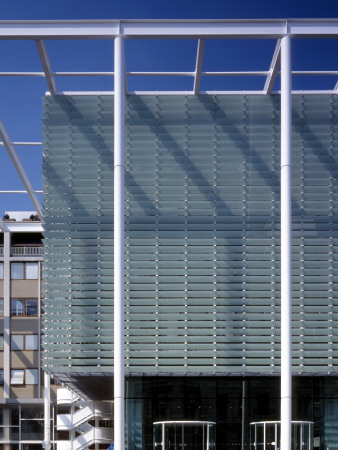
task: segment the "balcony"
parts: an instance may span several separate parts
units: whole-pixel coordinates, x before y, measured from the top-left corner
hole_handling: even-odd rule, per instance
[[[31,256],[29,257],[36,256],[41,256],[43,247],[40,245],[33,245],[29,246],[12,246],[11,249],[11,256]],[[1,251],[3,252],[3,248],[0,248],[0,255],[4,255]]]

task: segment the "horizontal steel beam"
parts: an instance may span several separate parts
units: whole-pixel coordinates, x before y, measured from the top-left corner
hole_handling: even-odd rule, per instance
[[[0,194],[27,194],[29,193],[25,190],[0,190]],[[43,193],[43,191],[41,190],[36,190],[33,192],[38,193]]]
[[[204,91],[200,91],[199,94],[204,95],[266,95],[264,90],[247,90],[225,91],[208,90]],[[188,91],[128,91],[127,95],[171,95],[194,95],[194,91]],[[94,96],[114,95],[114,91],[63,91],[58,93],[58,95],[66,95],[72,96],[81,95]],[[312,94],[316,95],[321,94],[338,94],[338,89],[337,91],[333,90],[293,90],[291,94],[297,95],[302,94]],[[276,90],[271,92],[271,94],[280,94],[280,90]],[[338,88],[338,82],[337,85]]]
[[[256,20],[251,20],[77,20],[59,21],[55,20],[45,21],[0,21],[0,39],[32,39],[36,40],[59,39],[114,39],[118,34],[131,39],[143,38],[269,38],[278,38],[287,34],[292,36],[305,38],[312,37],[338,37],[338,19],[278,19]]]
[[[40,146],[44,144],[41,142],[35,142],[31,141],[27,142],[17,141],[12,142],[12,144],[16,146]],[[4,143],[2,142],[0,142],[0,146],[4,146]]]
[[[266,76],[270,73],[267,71],[228,71],[224,72],[202,72],[201,76]]]
[[[201,76],[265,76],[269,75],[270,71],[218,71],[216,72],[207,71],[201,72]],[[182,72],[178,71],[164,72],[156,72],[152,71],[146,72],[141,72],[134,71],[130,72],[125,72],[127,76],[139,77],[148,76],[173,76],[194,77],[196,72]],[[78,76],[99,77],[113,77],[115,72],[54,72],[51,74],[55,77],[74,77]],[[296,76],[313,75],[334,76],[338,75],[338,70],[304,70],[302,71],[299,70],[290,72]],[[21,77],[25,76],[32,77],[40,77],[45,78],[45,72],[0,72],[0,77],[13,76],[17,76]]]

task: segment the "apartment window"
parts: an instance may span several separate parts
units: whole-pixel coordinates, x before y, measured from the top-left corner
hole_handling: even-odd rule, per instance
[[[0,279],[3,279],[4,277],[4,267],[3,263],[0,263]]]
[[[3,373],[3,369],[1,369],[0,372],[0,384],[3,385],[4,380]]]
[[[11,373],[11,378],[10,383],[13,385],[20,385],[24,384],[24,369],[16,370],[18,369],[13,370],[12,368]]]
[[[33,385],[37,385],[38,383],[38,369],[25,369],[25,384]]]
[[[11,350],[38,350],[38,335],[28,335],[16,334],[12,334],[11,337]]]
[[[25,349],[28,350],[38,350],[38,335],[25,335]]]
[[[25,265],[25,279],[38,279],[38,263],[36,262],[26,262]]]
[[[2,299],[0,299],[0,316],[3,316],[3,314],[4,300]]]
[[[24,385],[22,384],[30,385],[34,385],[38,384],[38,369],[12,369],[11,372],[11,382],[10,380],[11,385]]]
[[[12,299],[11,302],[11,316],[19,316],[34,317],[38,316],[38,300],[36,299]]]
[[[0,351],[4,351],[3,350],[4,336],[2,335],[0,335]]]
[[[31,279],[38,279],[38,263],[36,262],[15,262],[11,263],[11,279],[21,280],[26,279],[26,280]]]

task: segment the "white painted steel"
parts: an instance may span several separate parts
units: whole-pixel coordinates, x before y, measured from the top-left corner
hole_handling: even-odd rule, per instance
[[[3,316],[4,314],[3,323],[4,330],[3,333],[3,346],[4,388],[4,398],[10,398],[10,366],[11,368],[10,359],[10,335],[11,331],[10,308],[10,295],[11,291],[10,284],[10,257],[11,237],[10,233],[7,227],[7,231],[4,234],[4,272],[3,291],[4,307]]]
[[[292,304],[291,293],[291,113],[292,109],[291,86],[291,36],[284,36],[281,41],[281,450],[291,450],[291,400],[292,392],[291,363],[291,308]]]
[[[200,425],[205,424],[214,425],[217,423],[215,422],[210,421],[188,420],[178,420],[176,421],[161,421],[153,422],[153,425],[162,424],[191,424]]]
[[[271,19],[267,20],[255,19],[250,20],[157,20],[151,21],[121,20],[121,33],[129,38],[153,37],[162,38],[206,38],[210,37],[217,38],[238,38],[242,37],[251,38],[279,38],[285,35],[285,28],[289,27],[289,33],[295,36],[300,37],[320,36],[329,37],[338,35],[338,23],[337,19],[287,19]]]
[[[0,72],[0,76],[6,77],[9,76],[16,76],[21,77],[25,76],[30,77],[40,77],[44,78],[45,77],[45,73],[43,72]]]
[[[186,77],[186,76],[190,77],[194,77],[195,76],[195,72],[177,72],[173,71],[167,72],[153,72],[155,71],[149,72],[138,72],[134,71],[132,72],[126,72],[127,77],[128,76],[182,76]]]
[[[265,76],[269,75],[269,71],[216,71],[218,72],[204,71],[206,72],[202,72],[202,76]]]
[[[114,440],[115,450],[124,450],[124,427],[125,422],[124,415],[124,122],[125,100],[125,71],[124,48],[124,38],[120,36],[115,38],[114,49],[114,70],[115,74],[114,85],[115,92],[114,99]]]
[[[36,142],[30,141],[32,142],[17,141],[13,141],[12,143],[13,145],[22,146],[40,146],[44,143],[40,142]],[[4,146],[3,142],[0,142],[0,146]]]
[[[298,37],[338,37],[338,19],[282,19],[220,20],[182,20],[168,19],[166,20],[83,20],[13,21],[0,21],[0,39],[32,39],[36,40],[57,39],[113,39],[117,36],[132,38],[238,38],[242,37],[251,38],[279,38],[285,35],[285,30],[287,26],[291,36]]]
[[[252,90],[230,91],[207,90],[205,91],[200,91],[199,94],[204,95],[264,95],[264,90]],[[157,96],[166,95],[194,95],[194,92],[186,90],[187,91],[128,91],[127,94],[130,95],[159,95]],[[112,95],[115,93],[112,91],[63,91],[58,93],[58,95],[68,95],[72,96],[83,95],[91,96],[104,95]],[[329,90],[293,90],[291,94],[308,95],[324,95],[322,94],[333,95],[338,93],[338,92],[334,90]],[[275,94],[280,94],[281,90],[275,90],[270,93]],[[47,96],[49,93],[46,93]]]
[[[195,75],[193,91],[195,95],[199,94],[202,69],[205,45],[205,40],[198,39],[198,43],[197,52],[195,70]]]
[[[265,94],[270,94],[272,91],[275,80],[277,76],[280,65],[280,46],[281,42],[280,39],[278,39],[273,56],[268,74],[263,90]]]
[[[10,139],[1,119],[0,120],[0,136],[16,170],[17,170],[19,176],[34,206],[39,217],[42,218],[42,208],[33,188],[20,160],[14,147]]]
[[[53,75],[62,77],[63,76],[114,76],[114,72],[71,72],[61,72],[57,71],[59,72],[53,72]]]
[[[40,40],[37,40],[36,43],[37,48],[41,62],[44,72],[46,79],[51,95],[56,95],[57,91],[57,90],[54,77],[52,71],[51,66],[46,47],[44,41]]]
[[[50,391],[50,374],[46,372],[44,372],[44,441],[43,445],[45,449],[45,450],[49,450],[51,447],[51,439],[50,418],[50,406],[51,402]]]
[[[27,194],[27,191],[23,190],[0,190],[0,194]],[[39,190],[37,190],[33,192],[37,193],[41,193],[44,191]]]

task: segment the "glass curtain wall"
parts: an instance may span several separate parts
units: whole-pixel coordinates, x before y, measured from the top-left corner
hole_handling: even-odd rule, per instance
[[[250,450],[250,422],[280,421],[280,381],[278,377],[128,377],[126,384],[126,398],[127,448],[153,450],[153,423],[163,421],[207,421],[216,423],[216,450]],[[324,450],[338,445],[338,377],[293,377],[293,397],[292,420],[314,421],[314,450]]]

